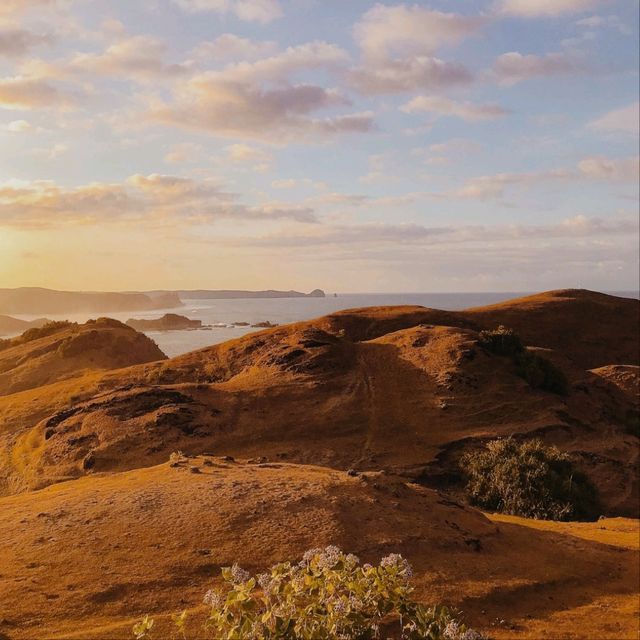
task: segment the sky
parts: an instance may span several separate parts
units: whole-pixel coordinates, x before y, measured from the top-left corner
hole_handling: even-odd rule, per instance
[[[408,3],[335,0],[1,0],[0,19],[0,287],[39,286],[62,289],[127,290],[210,288],[327,290],[341,292],[434,292],[531,291],[573,287],[615,291],[638,290],[638,2],[634,0],[446,0]]]

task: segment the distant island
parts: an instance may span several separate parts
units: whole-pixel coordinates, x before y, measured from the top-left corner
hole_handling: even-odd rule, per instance
[[[305,293],[292,290],[286,291],[273,290],[255,291],[233,290],[180,290],[174,292],[182,299],[231,299],[270,298],[301,298],[306,297],[321,298],[325,298],[325,292],[320,289],[315,289],[309,293]],[[163,292],[148,292],[151,294],[161,293]]]
[[[182,303],[178,295],[173,292],[142,293],[136,292],[92,292],[60,291],[36,287],[22,287],[13,289],[0,289],[0,313],[9,314],[38,314],[43,313],[58,314],[84,312],[89,313],[98,313],[128,311],[140,311],[180,307]]]
[[[139,331],[160,331],[179,330],[198,329],[202,328],[202,321],[198,320],[192,320],[185,316],[176,314],[168,313],[157,319],[131,319],[127,320],[126,324],[131,327]]]

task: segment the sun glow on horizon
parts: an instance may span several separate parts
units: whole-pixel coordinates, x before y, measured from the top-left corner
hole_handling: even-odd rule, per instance
[[[426,3],[383,2],[375,4],[247,0],[242,3],[193,3],[189,0],[157,0],[151,3],[52,1],[38,4],[15,0],[0,10],[0,285],[114,290],[164,288],[321,288],[331,291],[491,291],[538,290],[580,285],[599,290],[638,289],[638,7],[622,0],[604,3],[573,0],[541,9],[536,3],[483,1],[472,7],[453,7],[443,0]]]

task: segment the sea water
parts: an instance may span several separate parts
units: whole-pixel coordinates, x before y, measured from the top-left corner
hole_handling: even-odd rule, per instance
[[[496,303],[529,294],[523,292],[505,293],[486,292],[482,293],[410,293],[340,294],[336,297],[330,294],[323,298],[231,299],[208,300],[183,298],[184,307],[149,311],[119,312],[98,314],[111,317],[124,322],[130,318],[143,319],[158,318],[166,313],[174,313],[202,321],[203,325],[215,325],[209,330],[165,331],[149,331],[145,333],[154,340],[165,354],[171,357],[238,337],[259,330],[248,326],[232,326],[236,322],[253,324],[267,321],[277,325],[320,317],[340,310],[373,306],[396,305],[417,305],[446,310],[457,310]],[[45,314],[52,320],[66,319],[77,322],[84,322],[97,314],[70,313],[59,315]],[[637,298],[637,293],[619,292],[614,295]],[[15,317],[30,320],[38,316],[21,315]]]

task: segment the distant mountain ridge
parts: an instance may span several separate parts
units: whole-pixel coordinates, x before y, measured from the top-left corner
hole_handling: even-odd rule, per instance
[[[322,298],[326,295],[321,289],[316,289],[307,294],[293,290],[285,291],[273,290],[255,291],[233,290],[158,290],[142,292],[129,291],[123,292],[63,291],[37,287],[0,288],[0,314],[29,314],[102,313],[129,311],[143,311],[178,308],[184,306],[181,298],[200,299],[248,299],[253,298],[264,299],[309,297]],[[15,329],[4,329],[12,333]]]
[[[180,307],[182,303],[178,295],[173,292],[158,292],[158,294],[150,294],[135,292],[101,292],[61,291],[35,287],[23,287],[12,289],[0,289],[0,313],[7,314],[38,314],[42,313],[59,314],[80,312],[99,313],[125,311],[140,311]]]

